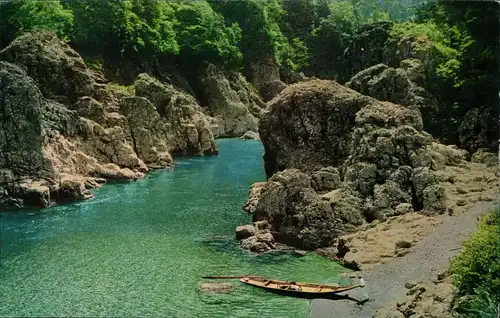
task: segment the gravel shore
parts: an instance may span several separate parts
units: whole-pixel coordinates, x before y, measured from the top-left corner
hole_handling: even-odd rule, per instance
[[[351,300],[331,300],[315,299],[310,304],[310,318],[328,318],[332,317],[353,318],[364,318],[372,317],[376,311],[389,303],[404,297],[406,290],[404,285],[407,280],[415,280],[427,283],[436,278],[436,276],[447,268],[451,259],[460,252],[461,243],[470,236],[477,227],[479,216],[494,208],[497,203],[491,202],[482,202],[474,205],[465,213],[455,216],[440,216],[443,222],[435,228],[436,229],[415,245],[410,253],[402,257],[393,259],[387,263],[379,265],[372,269],[361,273],[366,283],[364,290],[360,289],[349,292],[350,297],[361,300],[366,293],[371,299],[360,306]]]

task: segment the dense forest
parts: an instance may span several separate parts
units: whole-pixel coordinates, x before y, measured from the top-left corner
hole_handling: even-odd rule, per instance
[[[204,62],[210,62],[231,70],[239,70],[252,81],[252,64],[265,60],[275,65],[282,75],[301,72],[308,76],[333,79],[345,84],[360,69],[352,68],[352,56],[376,51],[376,47],[357,47],[356,43],[372,26],[382,26],[390,38],[373,44],[379,48],[392,39],[405,37],[417,42],[424,40],[433,46],[433,67],[428,70],[429,89],[437,99],[439,107],[428,121],[427,130],[444,141],[472,150],[483,147],[494,149],[497,141],[498,129],[497,113],[499,80],[498,71],[498,3],[485,1],[474,3],[458,1],[332,0],[207,1],[97,0],[72,1],[4,0],[0,8],[0,48],[7,46],[15,37],[24,32],[37,29],[50,29],[83,55],[89,65],[103,70],[108,78],[123,84],[130,84],[140,72],[160,69],[166,72],[178,72],[189,81],[197,73]],[[373,57],[366,67],[379,63],[392,64],[383,55]]]

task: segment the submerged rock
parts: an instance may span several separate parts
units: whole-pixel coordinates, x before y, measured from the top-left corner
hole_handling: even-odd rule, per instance
[[[240,137],[241,139],[252,140],[260,140],[260,137],[258,133],[253,131],[248,131]]]
[[[199,289],[199,291],[203,292],[222,293],[231,291],[233,289],[233,285],[229,283],[220,283],[208,282],[206,283],[201,283]]]

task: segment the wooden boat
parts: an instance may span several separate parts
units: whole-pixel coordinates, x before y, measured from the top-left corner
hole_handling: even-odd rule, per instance
[[[360,284],[356,285],[335,285],[317,284],[305,283],[290,281],[268,279],[257,277],[245,277],[240,279],[240,282],[249,285],[265,289],[272,292],[283,294],[287,294],[292,296],[312,298],[324,298],[334,296],[339,293],[345,292],[357,288],[364,287],[364,282],[361,280]]]

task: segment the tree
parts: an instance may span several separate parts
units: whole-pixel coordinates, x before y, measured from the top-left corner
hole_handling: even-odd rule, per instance
[[[213,8],[224,16],[227,25],[231,25],[237,23],[245,36],[242,38],[239,46],[244,58],[244,63],[248,75],[251,63],[271,58],[278,65],[282,65],[296,70],[303,66],[307,59],[307,49],[303,42],[298,38],[290,39],[286,37],[281,28],[284,24],[283,19],[285,13],[282,2],[278,0],[261,1],[251,0],[247,1],[235,0],[214,0],[210,2]]]
[[[234,23],[227,27],[225,26],[223,17],[212,9],[210,5],[204,1],[198,2],[182,3],[175,6],[175,12],[176,22],[175,29],[180,47],[180,56],[191,63],[194,59],[204,61],[210,61],[225,65],[236,66],[241,62],[242,56],[237,45],[241,38],[241,30],[238,25]]]
[[[440,0],[428,3],[417,12],[417,22],[423,22],[430,21],[438,26],[446,34],[447,44],[458,53],[438,70],[441,76],[449,79],[447,83],[440,85],[436,90],[442,104],[442,117],[448,119],[449,135],[447,142],[458,144],[472,151],[479,147],[485,147],[493,150],[497,147],[498,133],[498,113],[497,108],[499,103],[498,88],[500,84],[499,67],[500,55],[498,19],[500,8],[498,2],[492,1],[474,3]],[[478,119],[470,118],[471,109],[480,115]],[[471,138],[466,138],[464,134],[469,134]]]
[[[358,19],[356,15],[355,7],[351,1],[336,1],[329,4],[329,13],[326,17],[322,19],[318,27],[313,30],[309,45],[311,53],[311,59],[309,72],[323,78],[338,78],[339,74],[342,70],[342,59],[343,53],[359,25]]]
[[[71,35],[73,26],[73,16],[72,11],[64,9],[59,0],[48,1],[28,0],[17,0],[12,3],[11,8],[15,8],[15,12],[10,12],[11,15],[9,21],[19,32],[23,32],[33,30],[49,30],[54,31],[61,39],[68,40]]]

